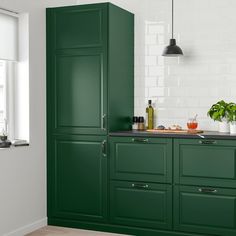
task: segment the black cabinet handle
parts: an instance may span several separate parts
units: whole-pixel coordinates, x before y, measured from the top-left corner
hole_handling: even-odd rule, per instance
[[[107,156],[106,151],[106,141],[105,139],[102,143],[102,154],[105,158]]]
[[[200,139],[199,144],[203,144],[210,145],[217,144],[217,141],[215,140],[201,140]]]
[[[206,188],[199,188],[198,191],[202,193],[217,193],[217,190],[216,189]]]
[[[149,185],[145,184],[132,184],[131,186],[134,188],[142,189],[146,189],[149,188]]]
[[[144,138],[133,138],[132,140],[133,142],[142,143],[147,143],[150,141],[148,139]]]

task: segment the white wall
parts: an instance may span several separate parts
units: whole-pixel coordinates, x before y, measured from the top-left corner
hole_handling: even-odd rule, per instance
[[[160,56],[163,48],[170,38],[171,6],[171,0],[113,0],[112,2],[135,13],[135,114],[144,115],[146,101],[150,98],[154,100],[158,109],[158,122],[167,125],[177,123],[184,125],[188,117],[198,112],[201,128],[210,129],[216,129],[215,124],[206,117],[207,110],[211,104],[219,99],[236,100],[236,28],[234,24],[235,19],[236,0],[176,0],[175,35],[185,54],[184,58],[176,59],[164,58]],[[0,0],[0,6],[17,11],[29,13],[29,38],[30,48],[29,55],[30,61],[29,65],[30,97],[30,147],[25,147],[8,150],[0,150],[0,235],[6,235],[11,232],[16,231],[15,235],[19,235],[19,228],[26,232],[29,228],[24,226],[36,223],[33,227],[45,223],[46,211],[46,104],[46,74],[45,29],[45,7],[51,6],[70,5],[78,3],[105,2],[100,0]]]

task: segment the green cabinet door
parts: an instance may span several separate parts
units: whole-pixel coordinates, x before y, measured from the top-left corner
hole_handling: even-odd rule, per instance
[[[236,187],[236,141],[232,140],[219,140],[185,139],[174,139],[174,173],[175,177],[174,179],[175,183],[178,183],[188,185],[199,185],[225,187]]]
[[[190,232],[201,233],[206,235],[236,236],[236,189],[229,189],[206,187],[201,187],[179,186],[175,186],[174,197],[174,229],[176,230]]]
[[[142,227],[154,228],[167,229],[171,229],[172,225],[172,189],[171,185],[161,184],[157,184],[145,182],[130,182],[112,181],[110,187],[110,214],[111,222],[115,224],[119,224]]]
[[[51,28],[52,37],[54,37],[53,44],[53,49],[68,49],[88,47],[99,47],[106,46],[107,38],[107,3],[103,4],[94,4],[74,6],[47,9],[47,14],[51,17],[50,23],[54,26]]]
[[[110,137],[109,141],[110,145],[110,175],[112,179],[123,180],[146,181],[153,182],[168,183],[172,183],[172,143],[171,139],[159,138],[126,137]]]
[[[105,70],[106,66],[106,59],[103,53],[100,49],[81,49],[72,51],[64,50],[55,55],[55,61],[54,66],[55,72],[53,77],[48,83],[50,94],[48,95],[51,96],[48,113],[52,117],[50,121],[52,125],[51,130],[52,133],[81,134],[107,134],[107,127],[105,114],[107,113],[107,83]]]
[[[75,136],[69,135],[67,136],[58,136],[51,138],[49,150],[50,150],[50,154],[48,158],[48,214],[50,218],[82,219],[92,221],[105,221],[107,217],[107,161],[105,153],[106,153],[106,137],[100,136]]]

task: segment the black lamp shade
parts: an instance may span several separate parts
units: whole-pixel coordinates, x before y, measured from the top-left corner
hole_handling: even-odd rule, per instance
[[[170,57],[174,57],[183,56],[183,53],[181,48],[176,45],[176,40],[172,38],[171,40],[170,38],[170,43],[164,50],[162,56]]]

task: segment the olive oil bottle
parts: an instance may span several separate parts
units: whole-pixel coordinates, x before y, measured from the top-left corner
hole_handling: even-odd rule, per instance
[[[154,110],[152,106],[152,100],[148,100],[148,107],[146,109],[146,113],[147,125],[147,129],[154,129]]]

